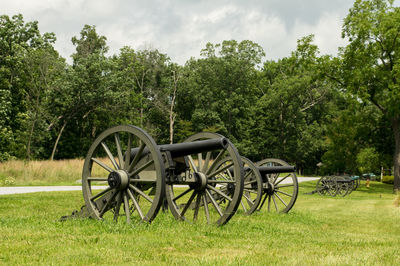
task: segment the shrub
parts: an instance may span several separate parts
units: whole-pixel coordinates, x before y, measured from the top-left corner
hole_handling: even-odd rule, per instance
[[[393,184],[394,182],[394,176],[383,176],[381,181],[382,183]]]

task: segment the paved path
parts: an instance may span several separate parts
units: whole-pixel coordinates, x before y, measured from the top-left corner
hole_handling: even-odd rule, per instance
[[[58,191],[79,191],[81,190],[81,186],[29,186],[25,187],[0,187],[0,195],[16,194],[27,193],[41,192]],[[301,182],[307,181],[311,181],[319,179],[318,177],[298,177],[298,181]],[[91,188],[95,189],[99,189],[107,187],[105,186],[94,186]]]

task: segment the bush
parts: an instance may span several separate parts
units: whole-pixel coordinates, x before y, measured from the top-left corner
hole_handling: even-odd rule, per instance
[[[394,182],[394,176],[383,176],[381,182],[384,183],[389,184],[393,184]]]

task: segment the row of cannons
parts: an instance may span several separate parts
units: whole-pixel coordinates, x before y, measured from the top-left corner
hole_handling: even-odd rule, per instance
[[[85,204],[80,211],[75,211],[71,216],[61,218],[80,217],[88,217],[99,220],[123,220],[129,223],[133,220],[147,222],[151,222],[157,215],[161,208],[168,209],[176,219],[191,222],[201,222],[222,225],[227,223],[236,212],[249,215],[265,206],[266,210],[286,213],[294,206],[298,193],[298,183],[294,167],[281,160],[275,159],[265,159],[255,164],[248,159],[240,156],[233,144],[226,138],[218,134],[204,132],[193,135],[181,143],[175,144],[158,145],[144,130],[131,125],[121,125],[109,129],[100,134],[90,147],[84,163],[82,178],[82,188]]]
[[[311,193],[317,193],[321,195],[326,196],[325,195],[334,197],[337,196],[341,196],[343,197],[350,194],[357,189],[360,183],[360,180],[358,176],[322,176],[318,181],[316,185],[316,189]]]

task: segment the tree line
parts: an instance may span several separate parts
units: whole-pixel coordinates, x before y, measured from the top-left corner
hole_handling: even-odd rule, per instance
[[[95,26],[85,25],[78,36],[71,38],[76,51],[71,55],[73,64],[68,64],[54,48],[56,37],[54,33],[41,33],[37,21],[25,22],[21,14],[10,17],[6,15],[0,16],[0,162],[14,158],[27,160],[56,159],[83,157],[96,136],[108,127],[120,124],[132,124],[144,128],[160,143],[181,142],[191,134],[201,131],[218,132],[228,137],[238,148],[241,154],[255,160],[270,157],[280,158],[296,165],[301,173],[360,173],[360,161],[366,157],[376,158],[374,168],[394,166],[396,188],[400,187],[400,91],[399,82],[400,62],[399,57],[400,11],[391,0],[356,0],[343,23],[342,34],[348,41],[348,45],[339,49],[338,56],[321,55],[310,34],[298,40],[296,49],[287,56],[278,60],[265,60],[265,52],[261,46],[250,40],[241,41],[227,40],[216,44],[208,43],[200,52],[200,58],[191,58],[183,65],[176,64],[166,55],[155,49],[136,50],[128,46],[121,48],[118,54],[108,56],[107,38],[98,34]]]

